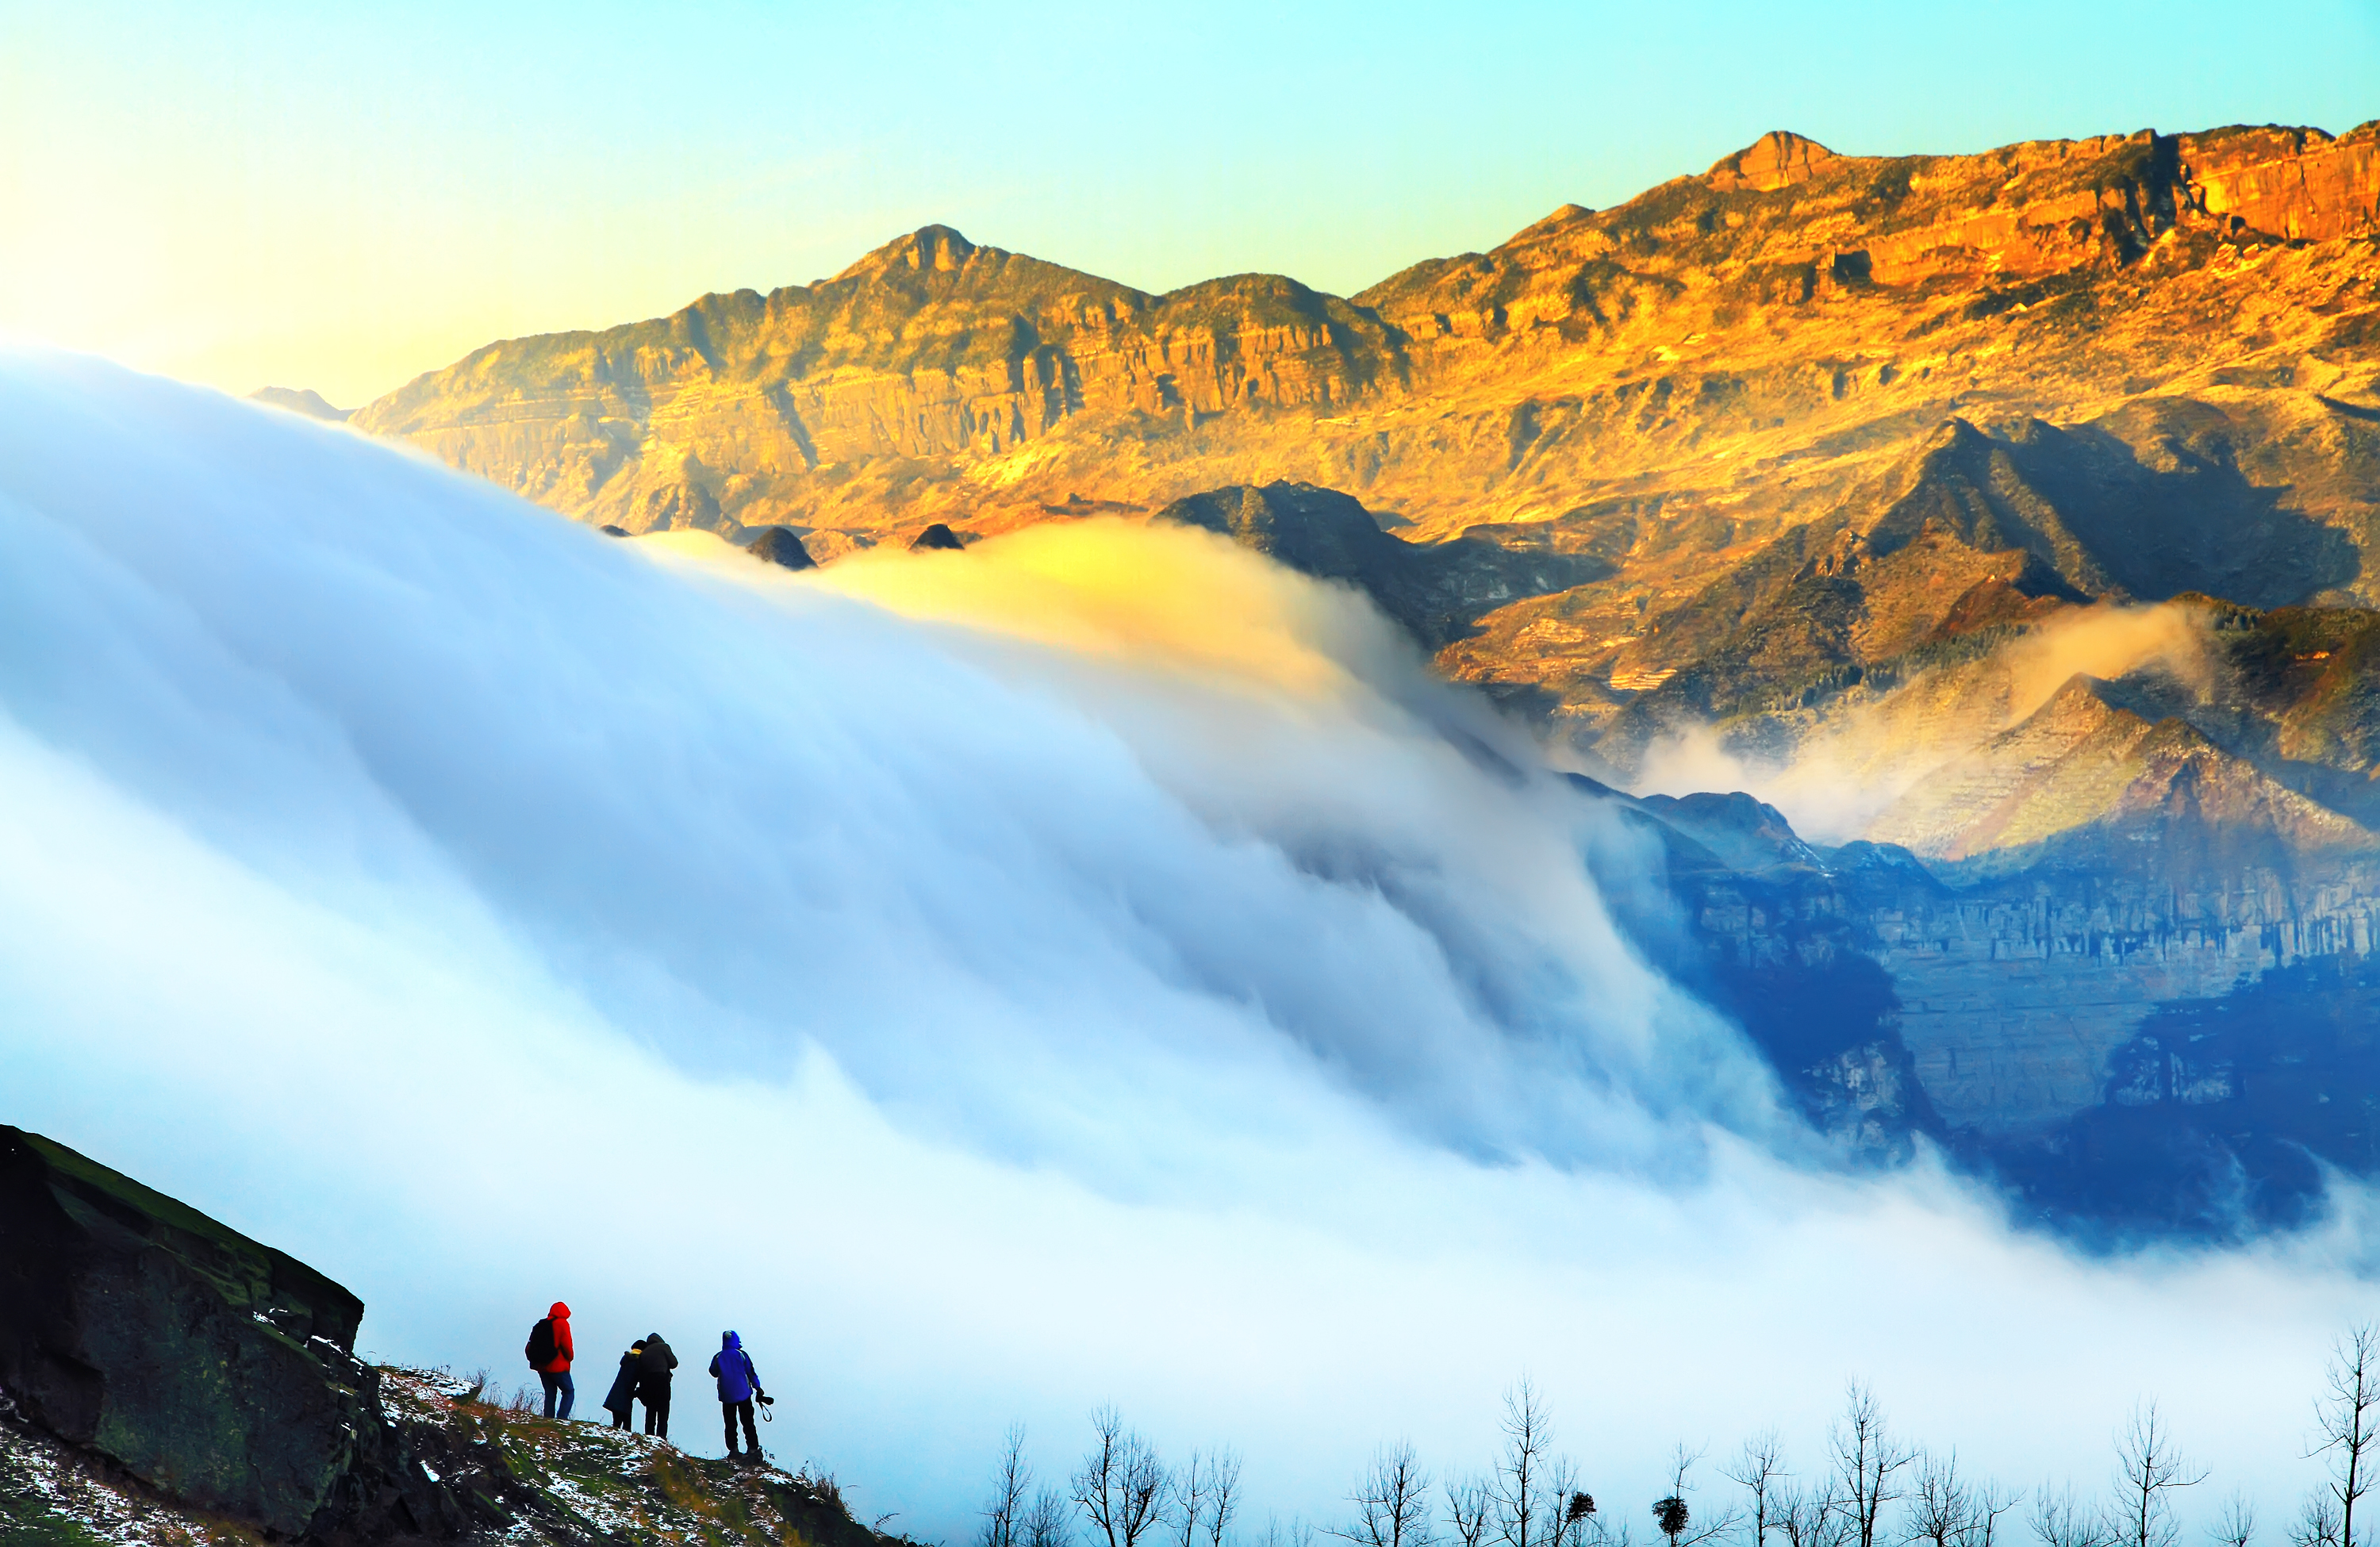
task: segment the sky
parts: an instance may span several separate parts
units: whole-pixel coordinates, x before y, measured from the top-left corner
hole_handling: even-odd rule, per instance
[[[706,292],[808,282],[928,222],[1155,291],[1226,273],[1269,269],[1347,294],[1420,259],[1488,247],[1566,201],[1604,207],[1785,127],[1849,152],[1966,152],[2023,139],[2276,121],[2344,130],[2380,113],[2380,3],[2308,0],[2278,25],[2234,4],[1763,5],[1075,4],[623,5],[0,4],[0,336],[47,342],[229,390],[310,386],[351,408],[495,338],[659,316]]]
[[[2113,1431],[2152,1398],[2212,1478],[2190,1507],[2246,1489],[2275,1539],[2316,1472],[2302,1443],[2328,1338],[2371,1306],[2373,1200],[2342,1185],[2337,1225],[2233,1250],[2088,1259],[2010,1227],[1994,1200],[1934,1165],[1849,1170],[1789,1115],[1751,1048],[1619,943],[1580,851],[1646,840],[1542,767],[1362,603],[1198,530],[1092,521],[1031,528],[950,554],[879,551],[796,577],[696,532],[616,542],[402,447],[82,358],[0,348],[0,1112],[305,1260],[361,1296],[368,1354],[519,1380],[528,1323],[557,1297],[572,1304],[589,1406],[613,1351],[658,1329],[691,1365],[735,1327],[781,1400],[767,1443],[840,1476],[866,1518],[965,1547],[1005,1427],[1022,1419],[1042,1477],[1062,1480],[1107,1402],[1171,1456],[1228,1443],[1247,1456],[1245,1547],[1273,1513],[1331,1525],[1372,1447],[1403,1434],[1447,1478],[1488,1463],[1500,1394],[1524,1374],[1545,1393],[1586,1487],[1641,1526],[1673,1443],[1732,1448],[1772,1423],[1808,1480],[1849,1375],[1871,1381],[1900,1432],[2009,1486],[2109,1480]],[[698,1374],[681,1378],[677,1443],[716,1455]]]

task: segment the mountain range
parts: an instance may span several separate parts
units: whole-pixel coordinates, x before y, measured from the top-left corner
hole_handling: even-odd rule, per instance
[[[2380,894],[2380,121],[2342,135],[2278,127],[2029,142],[1965,156],[1846,156],[1784,131],[1605,212],[1564,205],[1489,251],[1421,262],[1345,298],[1275,275],[1236,274],[1156,296],[928,225],[813,285],[708,296],[666,319],[492,344],[358,410],[351,420],[621,535],[704,527],[795,564],[942,529],[952,545],[1038,522],[1118,515],[1200,524],[1371,594],[1449,676],[1496,696],[1667,856],[1659,907],[1606,876],[1644,945],[1742,1017],[1820,1122],[1887,1151],[1922,1132],[2017,1181],[2045,1213],[2121,1228],[2225,1230],[2303,1217],[2324,1163],[2370,1169],[2380,1095],[2360,982]],[[1753,796],[1639,797],[1693,756],[1727,781],[1823,793],[1828,832],[1803,834]],[[2279,1100],[2282,1048],[2331,1073],[2320,1099]],[[2322,1052],[2290,1040],[2309,1004],[2344,1017]]]

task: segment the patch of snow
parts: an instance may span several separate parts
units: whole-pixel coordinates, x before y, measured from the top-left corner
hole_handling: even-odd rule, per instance
[[[0,1475],[18,1494],[37,1501],[58,1517],[75,1522],[112,1547],[232,1547],[237,1539],[215,1531],[181,1512],[126,1494],[91,1476],[63,1445],[12,1430],[0,1430]]]

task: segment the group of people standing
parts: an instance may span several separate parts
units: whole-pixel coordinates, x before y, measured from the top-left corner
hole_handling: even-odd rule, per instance
[[[656,1332],[633,1345],[621,1356],[618,1372],[603,1403],[615,1430],[630,1430],[634,1402],[645,1404],[644,1433],[667,1439],[673,1373],[680,1362],[665,1340]],[[761,1385],[750,1355],[742,1346],[738,1334],[731,1330],[722,1334],[722,1348],[708,1366],[722,1407],[727,1454],[731,1457],[762,1458],[755,1419],[756,1403],[763,1407],[774,1405]],[[570,1370],[576,1358],[567,1303],[557,1301],[533,1327],[524,1352],[544,1388],[544,1417],[567,1420],[576,1394]],[[739,1420],[746,1449],[738,1450]]]

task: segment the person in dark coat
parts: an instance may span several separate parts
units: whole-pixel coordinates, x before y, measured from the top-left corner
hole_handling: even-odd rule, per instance
[[[737,1456],[737,1427],[739,1417],[750,1460],[760,1460],[761,1453],[754,1416],[754,1397],[763,1393],[753,1361],[741,1346],[737,1332],[728,1331],[722,1334],[722,1350],[710,1362],[709,1372],[715,1377],[719,1399],[722,1405],[727,1454],[731,1459]]]
[[[638,1361],[638,1396],[646,1406],[644,1433],[666,1439],[667,1435],[672,1372],[680,1361],[658,1333],[650,1334],[642,1343]]]
[[[613,1416],[613,1429],[623,1431],[630,1430],[634,1400],[638,1384],[640,1358],[643,1351],[642,1345],[635,1345],[621,1356],[618,1371],[601,1406]]]

